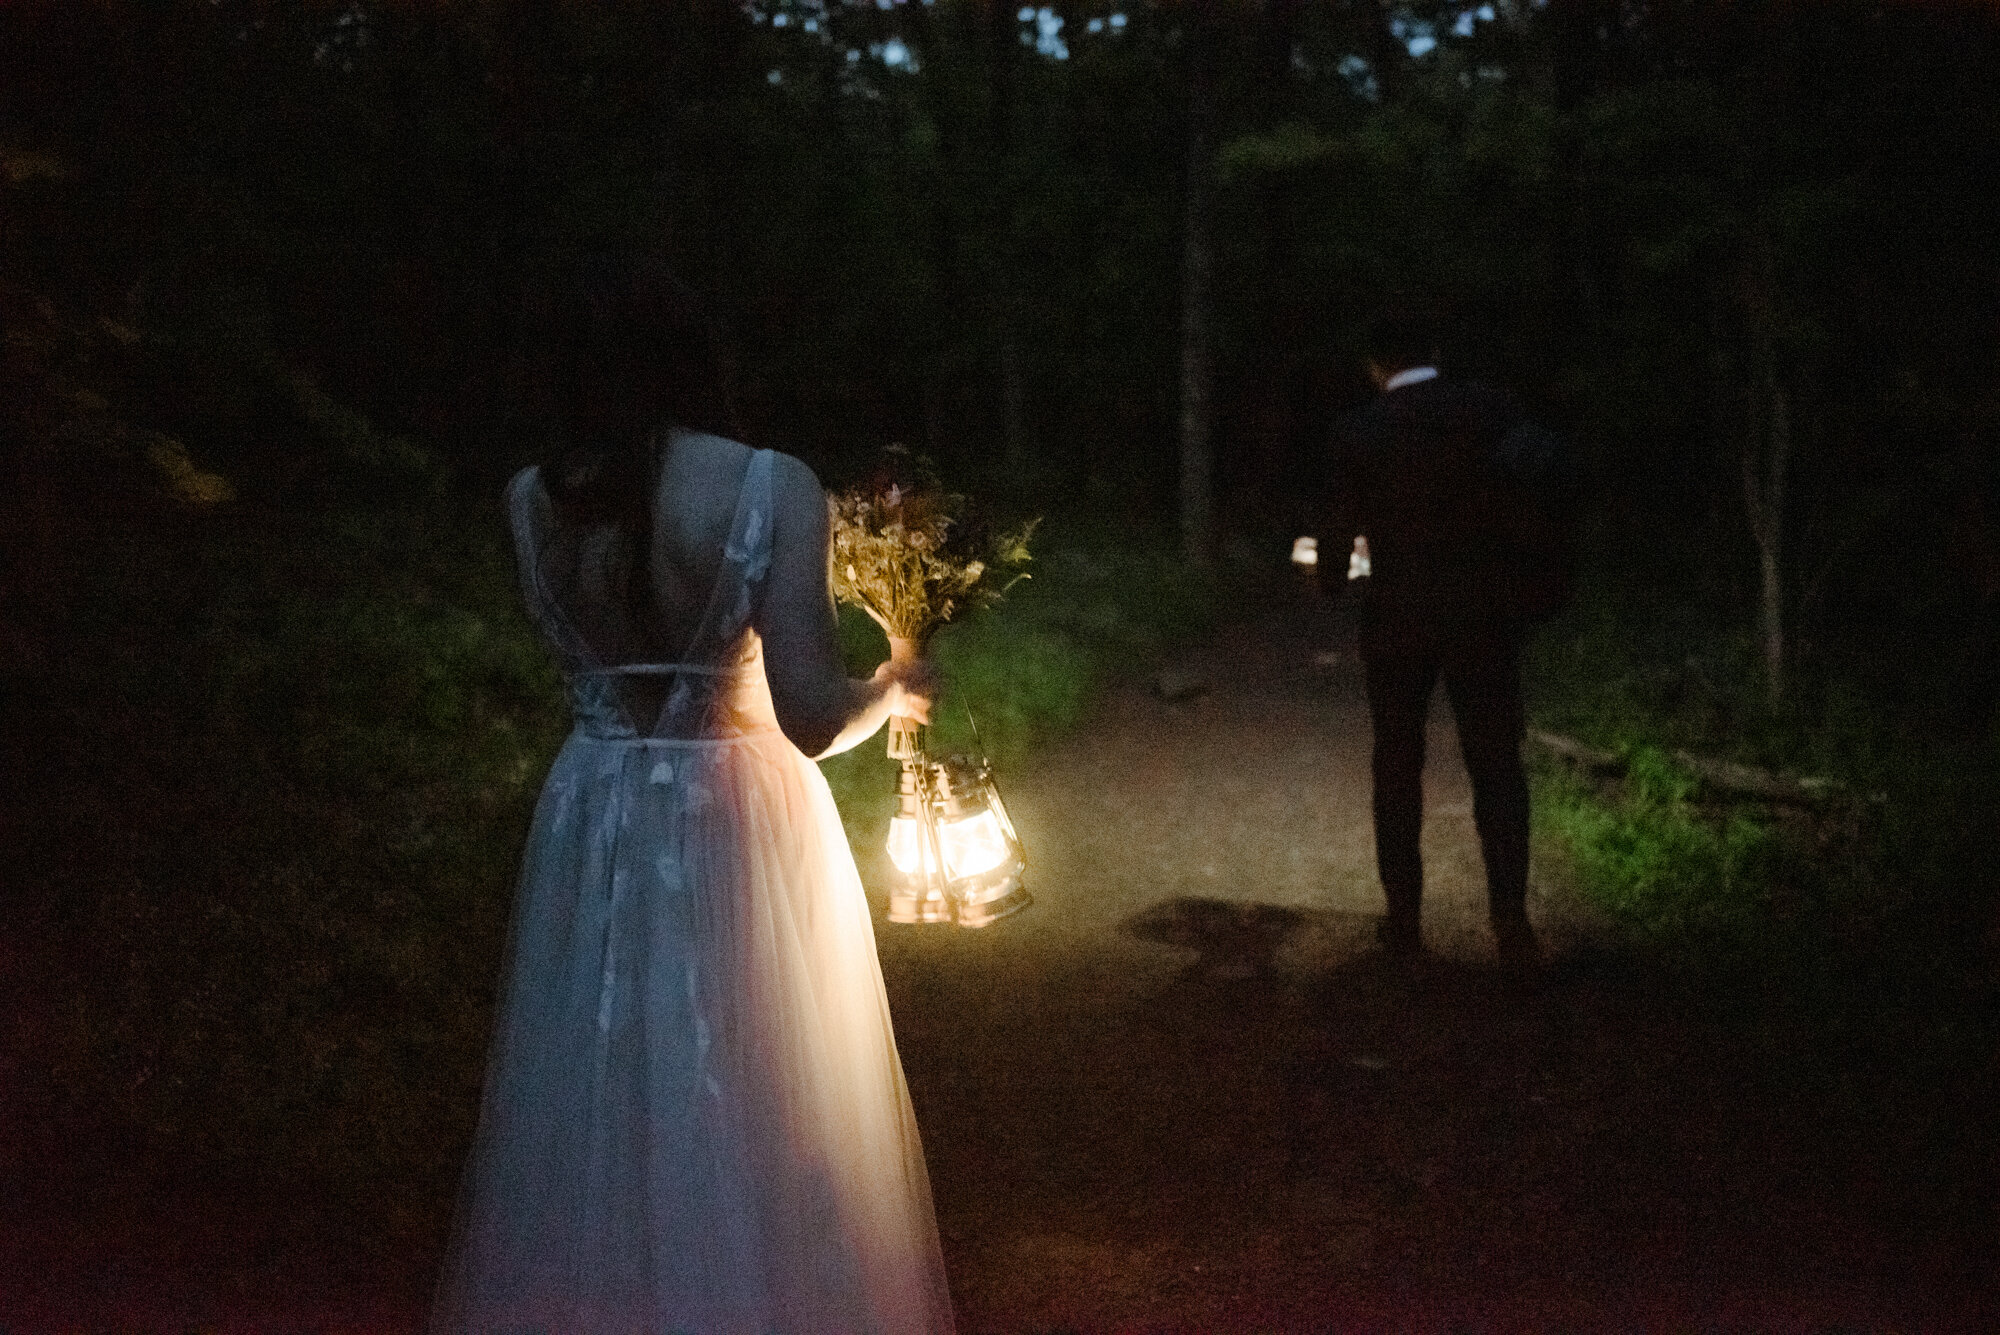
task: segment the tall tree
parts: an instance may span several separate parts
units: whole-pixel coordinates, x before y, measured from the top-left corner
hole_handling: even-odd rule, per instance
[[[1784,695],[1786,672],[1785,609],[1785,514],[1793,441],[1791,399],[1780,377],[1774,267],[1769,233],[1762,227],[1753,228],[1741,283],[1741,299],[1748,336],[1748,412],[1744,414],[1741,462],[1746,517],[1759,560],[1758,627],[1769,704],[1778,705]]]
[[[1013,6],[994,0],[988,0],[987,15],[991,174],[988,197],[989,233],[995,247],[993,307],[999,341],[999,366],[1004,432],[1004,457],[1010,473],[1018,477],[1032,464],[1026,419],[1026,373],[1023,356],[1021,296],[1016,268],[1017,244],[1013,186],[1017,104],[1021,55],[1020,24]]]
[[[1785,696],[1787,669],[1785,623],[1787,483],[1793,465],[1795,401],[1785,382],[1779,338],[1784,321],[1775,228],[1778,224],[1790,164],[1783,159],[1794,120],[1801,110],[1794,79],[1798,29],[1796,16],[1781,16],[1755,41],[1744,76],[1743,124],[1751,128],[1737,175],[1746,199],[1739,206],[1744,252],[1740,289],[1747,348],[1749,409],[1742,464],[1746,519],[1758,556],[1757,622],[1769,703],[1775,707]]]
[[[1214,239],[1211,233],[1213,206],[1217,70],[1216,33],[1205,6],[1191,6],[1185,31],[1187,78],[1186,160],[1183,210],[1182,343],[1180,365],[1179,487],[1181,543],[1184,556],[1195,565],[1207,565],[1214,549],[1213,452]]]

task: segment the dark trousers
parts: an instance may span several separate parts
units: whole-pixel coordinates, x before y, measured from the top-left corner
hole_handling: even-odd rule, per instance
[[[1423,883],[1420,843],[1423,809],[1422,779],[1429,700],[1441,675],[1452,707],[1474,798],[1474,817],[1487,874],[1490,909],[1495,917],[1519,913],[1525,904],[1529,843],[1529,796],[1520,754],[1524,718],[1515,641],[1501,632],[1449,640],[1414,628],[1387,635],[1378,628],[1361,636],[1373,733],[1373,809],[1378,869],[1392,921],[1417,922]]]

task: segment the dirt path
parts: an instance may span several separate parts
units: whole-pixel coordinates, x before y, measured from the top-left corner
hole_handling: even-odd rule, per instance
[[[878,933],[898,1034],[927,1145],[961,1322],[970,1331],[1326,1329],[1796,1329],[1957,1324],[1965,1309],[1940,1279],[1951,1258],[1923,1253],[1870,1218],[1871,1200],[1796,1111],[1749,1098],[1730,1047],[1597,963],[1560,890],[1538,879],[1529,904],[1552,957],[1540,980],[1526,987],[1494,968],[1468,789],[1441,696],[1433,716],[1427,784],[1425,966],[1397,969],[1376,950],[1365,708],[1356,664],[1317,665],[1307,637],[1271,623],[1225,636],[1199,663],[1213,689],[1179,704],[1131,688],[1109,699],[1088,729],[1005,778],[1033,863],[1034,908],[983,932],[883,926]]]
[[[1951,1240],[1925,1228],[1877,1139],[1758,1085],[1754,1058],[1601,953],[1539,866],[1529,908],[1552,951],[1549,967],[1529,985],[1494,968],[1466,783],[1443,707],[1433,719],[1427,832],[1426,964],[1395,968],[1376,951],[1365,710],[1355,664],[1316,665],[1312,637],[1280,620],[1224,635],[1198,663],[1212,689],[1173,705],[1135,688],[1113,694],[1081,732],[1003,777],[1033,859],[1034,908],[982,932],[882,926],[877,933],[905,1064],[925,1137],[962,1331],[1988,1330]],[[132,1313],[87,1327],[0,1307],[0,1328],[388,1332],[421,1328],[436,1246],[381,1248],[232,1197],[175,1202],[132,1195],[113,1175],[46,1206],[61,1235],[0,1247],[0,1297],[35,1288],[51,1295],[42,1312]]]

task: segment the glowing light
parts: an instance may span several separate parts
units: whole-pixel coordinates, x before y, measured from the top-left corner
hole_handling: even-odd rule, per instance
[[[940,822],[937,828],[948,878],[955,880],[979,875],[1001,865],[1011,855],[1006,839],[992,810],[982,810],[971,816],[955,821]],[[935,872],[935,856],[917,818],[900,816],[891,820],[887,849],[891,861],[904,875]]]
[[[939,833],[949,874],[955,879],[979,875],[1001,865],[1011,856],[1006,840],[993,811],[982,810],[969,818],[942,824]]]
[[[919,819],[906,816],[897,816],[891,821],[887,846],[888,854],[894,866],[905,875],[915,874],[921,869],[924,874],[936,871],[936,864]]]
[[[917,744],[905,760],[899,784],[900,811],[890,822],[886,850],[898,876],[890,893],[889,921],[901,923],[955,922],[962,927],[982,927],[1027,906],[1031,900],[1022,884],[1023,850],[985,761],[958,755],[932,762]]]
[[[1316,567],[1319,561],[1316,537],[1301,536],[1295,539],[1290,558],[1293,564],[1303,567]]]

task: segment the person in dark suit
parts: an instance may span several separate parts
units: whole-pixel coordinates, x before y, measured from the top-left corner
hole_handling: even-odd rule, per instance
[[[1412,955],[1421,949],[1423,770],[1428,703],[1439,679],[1445,684],[1474,794],[1474,816],[1487,875],[1491,921],[1502,959],[1532,961],[1538,950],[1525,908],[1529,854],[1529,796],[1520,753],[1524,719],[1518,660],[1523,629],[1565,597],[1566,561],[1555,439],[1526,420],[1506,395],[1488,387],[1439,375],[1433,327],[1423,316],[1394,312],[1378,318],[1370,328],[1369,369],[1380,395],[1338,421],[1327,464],[1328,514],[1321,545],[1332,555],[1354,546],[1371,573],[1349,586],[1364,590],[1358,637],[1373,730],[1373,809],[1378,870],[1387,903],[1378,938],[1393,954]]]

